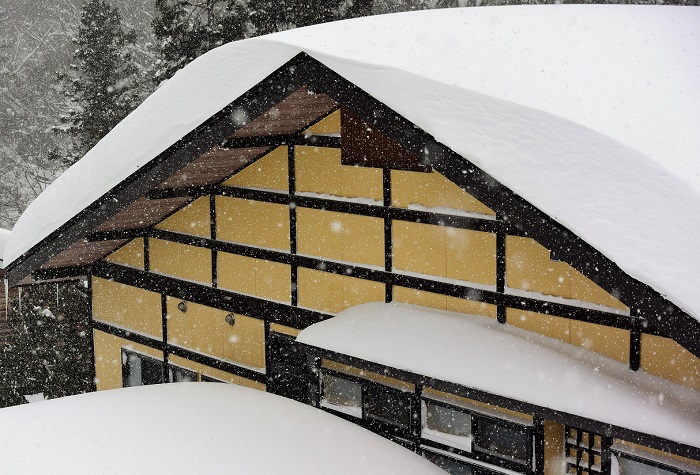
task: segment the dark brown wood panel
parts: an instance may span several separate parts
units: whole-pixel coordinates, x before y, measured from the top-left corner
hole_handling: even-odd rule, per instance
[[[52,269],[66,267],[80,266],[93,263],[105,256],[127,242],[127,240],[112,240],[108,241],[92,241],[94,242],[78,241],[45,263],[40,269]]]
[[[280,135],[292,134],[303,130],[335,109],[338,104],[325,94],[315,94],[309,91],[306,86],[302,86],[277,104],[241,128],[233,134],[231,138]]]
[[[371,126],[358,116],[342,108],[341,116],[342,146],[341,159],[342,164],[347,165],[417,171],[427,171],[427,167],[423,165],[418,158],[375,127]]]
[[[190,202],[193,198],[187,197],[168,198],[153,200],[148,200],[142,197],[103,223],[94,230],[97,232],[101,232],[130,229],[141,229],[152,225],[160,221],[173,212]]]
[[[156,189],[211,185],[225,180],[254,160],[270,151],[273,147],[259,147],[236,149],[226,149],[216,146],[205,152],[199,157],[158,185]]]

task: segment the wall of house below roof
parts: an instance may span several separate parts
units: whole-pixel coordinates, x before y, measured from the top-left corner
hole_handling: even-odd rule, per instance
[[[566,472],[564,452],[564,425],[554,421],[545,421],[544,426],[545,447],[544,448],[545,459],[544,470],[544,475],[559,475]]]
[[[110,254],[105,259],[106,261],[124,265],[140,269],[144,269],[144,238],[137,238],[130,241]]]
[[[95,277],[92,280],[92,295],[93,319],[108,323],[121,328],[129,329],[138,333],[158,339],[162,338],[161,294],[139,288]]]
[[[248,367],[259,368],[265,368],[265,346],[264,323],[261,319],[235,314],[235,325],[229,325],[224,318],[231,312],[215,309],[202,305],[185,301],[184,312],[178,306],[184,300],[168,297],[166,299],[168,326],[168,343],[221,359],[231,361]]]
[[[286,146],[280,146],[259,159],[253,162],[227,180],[222,183],[223,185],[284,191],[288,191],[288,151]]]
[[[208,197],[202,197],[195,200],[157,224],[154,228],[205,237],[210,237],[210,224],[208,219],[209,213],[209,201]]]
[[[190,281],[211,284],[212,280],[212,260],[211,251],[207,249],[159,239],[149,239],[149,259],[151,271],[179,278]]]
[[[198,374],[197,379],[201,381],[201,377],[207,377],[215,379],[222,382],[240,385],[263,391],[267,390],[265,384],[260,383],[243,377],[231,374],[219,369],[213,368],[203,364],[194,362],[184,358],[174,355],[169,355],[169,363],[188,369]]]
[[[93,336],[95,355],[95,378],[97,390],[104,390],[121,388],[123,384],[122,377],[122,348],[134,351],[140,353],[162,360],[163,356],[162,351],[115,336],[98,330],[93,330]]]
[[[652,335],[643,334],[641,345],[641,368],[646,371],[677,383],[700,391],[700,359],[671,339]]]

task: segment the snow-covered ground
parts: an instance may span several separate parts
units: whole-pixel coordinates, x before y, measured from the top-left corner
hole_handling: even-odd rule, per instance
[[[177,383],[114,390],[69,397],[0,410],[0,445],[3,453],[0,473],[13,474],[197,474],[378,474],[445,474],[430,462],[400,446],[353,424],[311,407],[274,395],[238,386],[216,383]]]
[[[79,162],[55,181],[27,210],[15,226],[4,256],[8,265],[88,205],[301,51],[308,53],[400,113],[569,228],[621,266],[626,272],[655,288],[691,314],[700,319],[700,301],[696,297],[696,283],[700,281],[700,241],[696,237],[700,230],[700,177],[695,159],[700,152],[700,136],[696,130],[700,117],[700,48],[693,48],[700,30],[700,9],[687,7],[574,5],[551,5],[437,10],[366,18],[312,27],[229,44],[200,57],[162,86]]]
[[[332,319],[312,325],[299,334],[297,341],[366,360],[459,384],[517,400],[662,437],[700,448],[700,393],[639,370],[633,373],[625,364],[573,345],[510,325],[502,325],[492,318],[475,315],[471,316],[399,303],[367,303],[345,310]]]

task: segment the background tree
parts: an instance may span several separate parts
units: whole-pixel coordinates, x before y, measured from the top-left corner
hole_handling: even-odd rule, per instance
[[[23,290],[21,304],[15,301],[10,318],[12,333],[11,341],[0,350],[0,407],[25,403],[24,395],[43,393],[48,399],[87,392],[93,389],[90,333],[88,319],[90,305],[87,290],[82,282],[62,282],[27,287]]]
[[[249,32],[248,11],[244,3],[234,0],[205,0],[193,3],[186,0],[155,0],[156,15],[152,23],[153,30],[159,55],[153,75],[153,79],[157,84],[171,77],[178,70],[199,56],[213,48],[234,40],[245,38]]]
[[[119,11],[102,0],[90,0],[83,8],[77,36],[74,40],[76,48],[73,58],[74,62],[61,76],[60,84],[64,87],[68,102],[67,111],[60,117],[62,124],[55,130],[68,133],[74,140],[72,148],[65,157],[68,162],[73,162],[79,159],[132,110],[138,104],[137,68],[130,50],[137,38],[134,30],[126,31],[122,26]]]

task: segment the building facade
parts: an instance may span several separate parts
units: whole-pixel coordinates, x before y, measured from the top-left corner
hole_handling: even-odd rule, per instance
[[[591,418],[585,410],[554,408],[536,397],[522,399],[493,390],[489,379],[458,381],[400,364],[388,364],[296,336],[364,304],[381,303],[408,313],[419,308],[424,318],[460,318],[513,329],[535,346],[564,345],[580,355],[626,371],[631,381],[648,381],[691,399],[648,410],[663,417],[688,407],[691,427],[698,422],[697,408],[692,409],[700,394],[699,322],[645,283],[626,274],[615,263],[553,219],[418,127],[303,52],[285,64],[107,193],[10,266],[11,282],[27,284],[44,279],[88,275],[91,294],[96,390],[178,381],[214,381],[238,384],[287,396],[356,422],[418,452],[453,473],[700,473],[700,448],[692,431],[675,436],[673,428],[641,430],[632,425]],[[441,343],[438,331],[425,333],[426,346],[437,351]],[[589,405],[606,405],[605,398],[597,400],[592,379]],[[236,119],[244,109],[248,120]],[[401,329],[392,334],[401,342]]]

